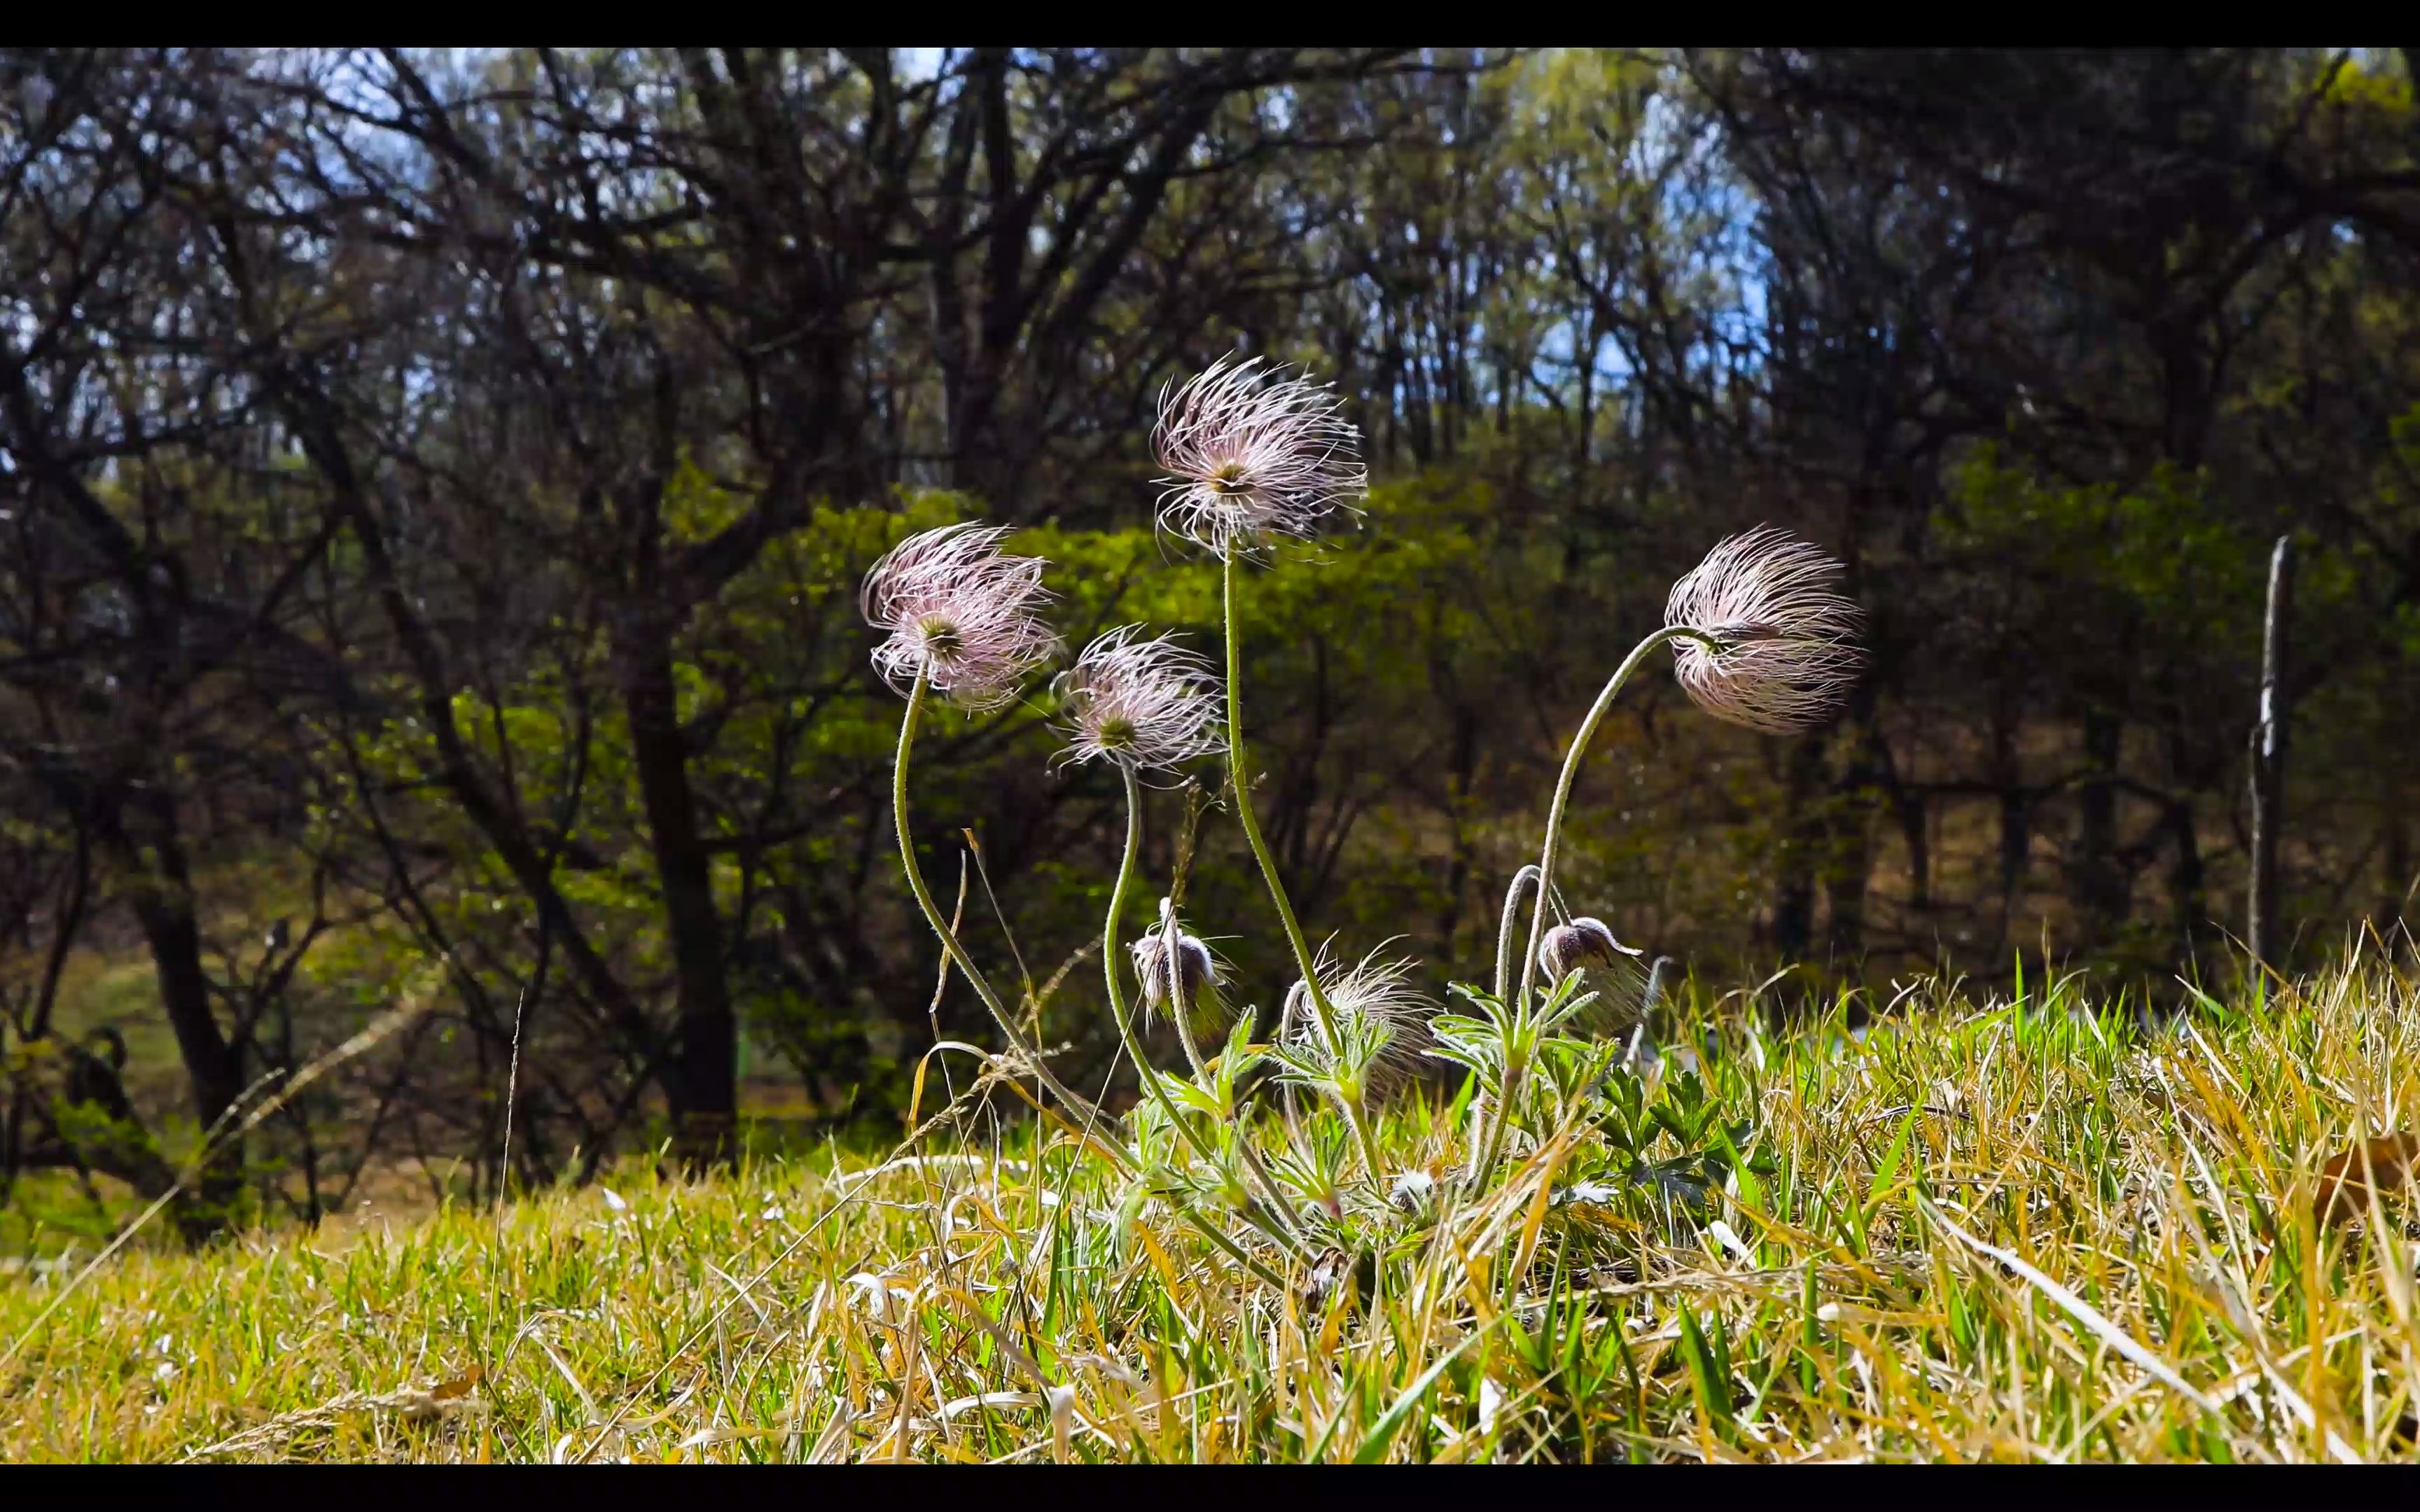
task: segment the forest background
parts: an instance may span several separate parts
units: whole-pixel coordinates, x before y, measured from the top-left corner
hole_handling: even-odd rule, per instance
[[[0,83],[0,1203],[55,1226],[168,1192],[197,1133],[407,1004],[411,1018],[217,1152],[177,1210],[191,1238],[246,1211],[320,1216],[402,1170],[434,1194],[556,1179],[665,1134],[695,1164],[774,1131],[895,1130],[935,1037],[985,1040],[981,1006],[933,987],[936,950],[898,881],[886,813],[896,705],[868,667],[857,580],[904,532],[965,517],[1018,526],[1017,550],[1048,555],[1066,637],[1146,619],[1218,650],[1215,571],[1154,533],[1150,416],[1160,390],[1230,351],[1309,367],[1345,395],[1375,479],[1360,526],[1247,581],[1262,822],[1313,933],[1402,941],[1435,978],[1474,980],[1577,710],[1714,539],[1769,520],[1836,552],[1869,618],[1869,675],[1830,727],[1779,739],[1682,717],[1678,690],[1643,684],[1601,733],[1558,875],[1575,908],[1776,1014],[1854,989],[1877,1011],[1915,978],[2082,969],[2156,1006],[2233,965],[2247,887],[2248,767],[2272,544],[2294,541],[2280,964],[2319,964],[2361,926],[2409,950],[2420,795],[2420,140],[2412,51],[531,50],[8,51]],[[937,717],[920,748],[921,843],[985,965],[1028,983],[1072,1077],[1104,1073],[1111,1046],[1086,959],[1123,838],[1115,779],[1051,768],[1047,695],[993,717]],[[1215,790],[1155,795],[1144,864],[1231,960],[1244,1001],[1274,1002],[1292,965],[1238,937],[1260,884]]]

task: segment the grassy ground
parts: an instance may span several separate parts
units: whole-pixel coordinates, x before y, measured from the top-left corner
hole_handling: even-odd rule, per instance
[[[2276,1004],[2211,1005],[2176,1027],[2146,1030],[2040,987],[2017,1007],[1921,989],[1854,1041],[1835,1023],[1757,1036],[1717,1004],[1690,1009],[1698,1074],[1676,1050],[1651,1077],[1570,1105],[1482,1197],[1393,1201],[1369,1188],[1337,1234],[1371,1258],[1326,1268],[1259,1250],[1288,1285],[1256,1279],[1059,1134],[968,1119],[889,1162],[768,1162],[714,1183],[679,1185],[627,1165],[598,1188],[535,1196],[502,1212],[448,1209],[408,1225],[249,1237],[196,1257],[138,1243],[77,1285],[71,1269],[1,1278],[0,1459],[2412,1459],[2420,1366],[2409,1193],[2391,1170],[2349,1222],[2318,1219],[2321,1166],[2366,1137],[2410,1128],[2420,1065],[2416,984],[2371,964],[2335,975]],[[1399,1105],[1380,1132],[1392,1171],[1448,1170],[1460,1158],[1435,1108]]]

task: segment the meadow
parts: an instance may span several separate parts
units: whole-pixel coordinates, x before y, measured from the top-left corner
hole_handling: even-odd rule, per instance
[[[2414,1095],[2420,985],[2370,953],[2317,980],[2207,997],[2164,1023],[2057,981],[1991,1000],[1926,981],[1854,1032],[1846,1010],[1779,1031],[1731,995],[1676,990],[1660,1052],[1558,1098],[1475,1195],[1451,1178],[1466,1152],[1451,1103],[1408,1095],[1373,1120],[1388,1188],[1346,1183],[1342,1222],[1359,1263],[1252,1245],[1247,1270],[1087,1144],[1097,1134],[1030,1115],[1014,1087],[965,1088],[895,1151],[753,1161],[730,1177],[691,1182],[640,1158],[596,1184],[347,1233],[256,1230],[198,1255],[138,1241],[98,1268],[61,1266],[0,1288],[0,1460],[879,1461],[2411,1460],[2420,1378],[2404,1136]]]

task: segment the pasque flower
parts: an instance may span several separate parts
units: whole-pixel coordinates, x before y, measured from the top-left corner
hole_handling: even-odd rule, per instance
[[[1006,555],[1000,548],[1009,530],[961,522],[911,535],[886,553],[868,572],[861,591],[861,609],[869,625],[888,633],[871,656],[877,671],[896,689],[907,693],[921,673],[931,687],[970,713],[998,708],[1013,701],[1023,681],[1055,654],[1058,640],[1035,611],[1049,596],[1040,580],[1047,563],[1039,558]]]
[[[1146,1012],[1155,1015],[1165,1011],[1174,991],[1181,988],[1188,1028],[1204,1035],[1221,1026],[1226,1014],[1222,992],[1226,978],[1216,956],[1201,939],[1178,927],[1173,930],[1173,973],[1171,969],[1171,930],[1164,924],[1145,932],[1130,948]]]
[[[1547,932],[1540,946],[1537,959],[1549,983],[1559,983],[1574,970],[1588,970],[1588,985],[1596,995],[1595,1000],[1575,1021],[1590,1034],[1624,1033],[1644,1018],[1649,973],[1640,949],[1622,944],[1602,919],[1583,915]]]
[[[1694,702],[1719,718],[1765,733],[1787,733],[1808,729],[1837,711],[1864,662],[1856,640],[1862,614],[1855,603],[1834,591],[1843,573],[1838,563],[1818,548],[1765,525],[1723,541],[1674,585],[1668,599],[1666,625],[1694,629],[1721,642],[1719,650],[1686,637],[1676,643],[1676,678]]]
[[[1386,960],[1375,950],[1347,970],[1323,948],[1317,959],[1318,980],[1336,1020],[1346,1057],[1360,1063],[1349,1068],[1364,1083],[1366,1099],[1380,1102],[1409,1079],[1423,1059],[1427,1022],[1436,1006],[1411,984],[1418,963],[1408,958]],[[1307,1008],[1307,983],[1298,980],[1289,992],[1280,1033],[1297,1056],[1314,1058],[1331,1053]]]
[[[1100,759],[1136,771],[1168,768],[1220,748],[1218,684],[1207,659],[1177,644],[1171,636],[1138,640],[1142,626],[1127,625],[1108,631],[1090,643],[1056,683],[1066,714],[1063,729],[1069,741],[1059,760],[1077,764]]]
[[[1262,366],[1258,358],[1236,362],[1225,358],[1181,387],[1163,391],[1155,450],[1165,472],[1158,514],[1160,528],[1200,543],[1224,560],[1283,537],[1309,538],[1328,515],[1366,493],[1368,473],[1357,456],[1359,432],[1343,418],[1333,388]]]
[[[1559,981],[1575,968],[1597,964],[1611,964],[1623,958],[1637,958],[1643,953],[1638,949],[1622,945],[1602,920],[1584,915],[1548,932],[1540,948],[1540,963],[1551,981]]]

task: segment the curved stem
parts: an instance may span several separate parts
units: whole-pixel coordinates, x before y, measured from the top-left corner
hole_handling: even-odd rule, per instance
[[[1500,917],[1494,991],[1500,1011],[1510,1008],[1505,1001],[1510,985],[1512,949],[1519,905],[1525,886],[1536,884],[1543,887],[1543,872],[1536,864],[1526,864],[1517,871],[1508,888]],[[1493,1109],[1484,1089],[1475,1090],[1470,1113],[1486,1134],[1471,1143],[1471,1159],[1466,1175],[1474,1187],[1492,1165],[1501,1134],[1501,1120],[1491,1121]]]
[[[939,910],[916,859],[908,823],[908,775],[915,730],[928,692],[927,677],[920,671],[909,696],[894,762],[893,793],[894,818],[903,869],[916,901],[950,957],[988,1009],[1013,1051],[1031,1062],[1038,1080],[1067,1107],[1090,1119],[1097,1117],[1098,1110],[1063,1085],[1035,1051],[1028,1049],[1006,1010]]]
[[[1240,717],[1241,639],[1237,609],[1235,559],[1231,555],[1222,563],[1222,595],[1227,663],[1228,761],[1238,817],[1261,870],[1299,966],[1315,1018],[1331,1055],[1342,1057],[1344,1045],[1334,1014],[1317,975],[1314,960],[1262,833],[1253,809]],[[1361,1149],[1373,1182],[1380,1181],[1382,1169],[1373,1138],[1359,1110],[1339,1099],[1339,1103]]]
[[[938,910],[914,855],[908,820],[907,776],[915,728],[928,690],[927,678],[920,671],[910,692],[894,764],[893,807],[904,871],[922,911],[950,956],[992,1013],[1013,1049],[1032,1062],[1040,1081],[1069,1107],[1092,1120],[1099,1111],[1063,1087],[1035,1053],[1027,1050],[999,999]],[[1181,1195],[1168,1194],[1178,1215],[1217,1248],[1265,1284],[1283,1288],[1285,1281],[1193,1208]],[[1109,1145],[1102,1147],[1130,1169],[1140,1172],[1143,1164],[1132,1154]],[[1121,890],[1133,860],[1130,839],[1129,856],[1121,878]],[[1119,1000],[1112,962],[1110,988],[1113,1003]],[[1110,914],[1112,931],[1116,916],[1115,903]]]
[[[1141,806],[1139,781],[1132,769],[1124,768],[1128,819],[1125,845],[1104,926],[1103,938],[1106,986],[1115,1026],[1147,1092],[1154,1097],[1179,1134],[1207,1161],[1212,1154],[1158,1082],[1135,1032],[1119,977],[1120,932],[1123,910],[1139,857],[1141,836]]]
[[[1537,900],[1520,977],[1520,998],[1526,1000],[1530,990],[1548,903],[1564,817],[1579,764],[1593,735],[1622,687],[1651,653],[1674,640],[1691,638],[1719,652],[1724,642],[1692,626],[1665,626],[1637,643],[1609,679],[1580,726],[1563,764],[1552,803],[1540,860]]]
[[[1508,888],[1500,918],[1494,993],[1499,1003],[1503,1001],[1510,986],[1510,964],[1519,901],[1525,885],[1538,880],[1541,875],[1540,870],[1533,862],[1519,869]]]

